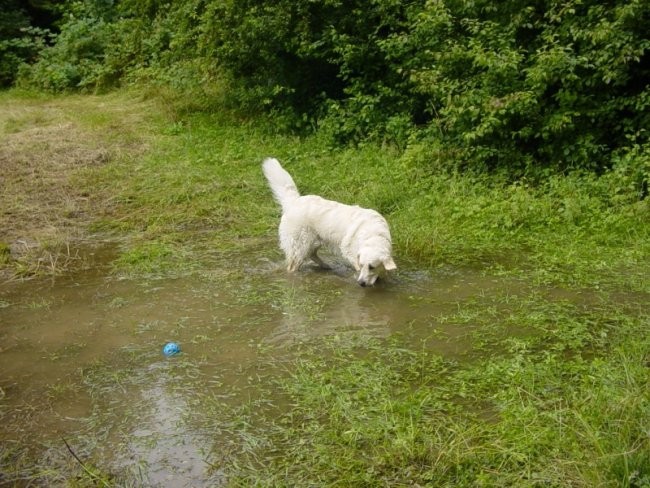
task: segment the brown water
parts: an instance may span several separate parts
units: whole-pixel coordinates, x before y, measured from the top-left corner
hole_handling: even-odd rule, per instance
[[[356,286],[351,272],[341,267],[333,272],[306,270],[289,277],[279,263],[262,257],[225,262],[197,277],[140,280],[122,279],[108,274],[111,252],[98,252],[92,270],[51,280],[7,283],[0,287],[0,431],[5,459],[15,452],[18,473],[29,474],[46,466],[64,472],[77,464],[62,440],[66,439],[79,459],[101,460],[101,470],[124,473],[148,486],[213,486],[223,480],[222,467],[210,465],[208,453],[228,448],[226,438],[204,428],[206,416],[215,412],[201,412],[196,396],[210,394],[231,405],[249,401],[256,388],[283,373],[283,365],[304,348],[333,340],[345,342],[383,339],[399,333],[407,340],[446,356],[462,356],[469,348],[468,326],[447,324],[439,318],[456,310],[461,301],[500,292],[514,285],[483,276],[475,270],[446,269],[430,273],[413,270],[400,271],[392,280],[370,290]],[[183,353],[168,359],[160,352],[167,341],[179,342]]]

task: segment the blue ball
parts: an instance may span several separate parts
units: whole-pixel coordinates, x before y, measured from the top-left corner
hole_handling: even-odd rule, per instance
[[[173,342],[169,342],[164,346],[163,350],[163,354],[168,357],[175,355],[181,352],[180,346],[177,343]]]

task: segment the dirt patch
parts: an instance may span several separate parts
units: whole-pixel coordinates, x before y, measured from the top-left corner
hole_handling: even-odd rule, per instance
[[[141,153],[149,146],[144,138],[134,137],[131,130],[137,116],[123,117],[124,100],[107,100],[100,97],[84,97],[82,105],[80,98],[61,98],[54,102],[17,99],[0,99],[0,187],[0,279],[44,273],[58,273],[80,263],[80,259],[74,250],[76,241],[84,239],[88,225],[100,211],[107,197],[93,180],[91,168],[105,165],[119,157]]]

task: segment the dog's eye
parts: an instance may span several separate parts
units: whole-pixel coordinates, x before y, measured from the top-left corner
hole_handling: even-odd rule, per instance
[[[376,269],[375,268],[375,266],[371,265],[369,265],[369,269],[372,270]]]

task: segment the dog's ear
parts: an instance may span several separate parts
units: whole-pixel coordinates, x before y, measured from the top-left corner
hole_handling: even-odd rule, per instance
[[[395,270],[397,267],[392,258],[393,257],[389,257],[383,261],[383,263],[385,270],[390,271]]]

